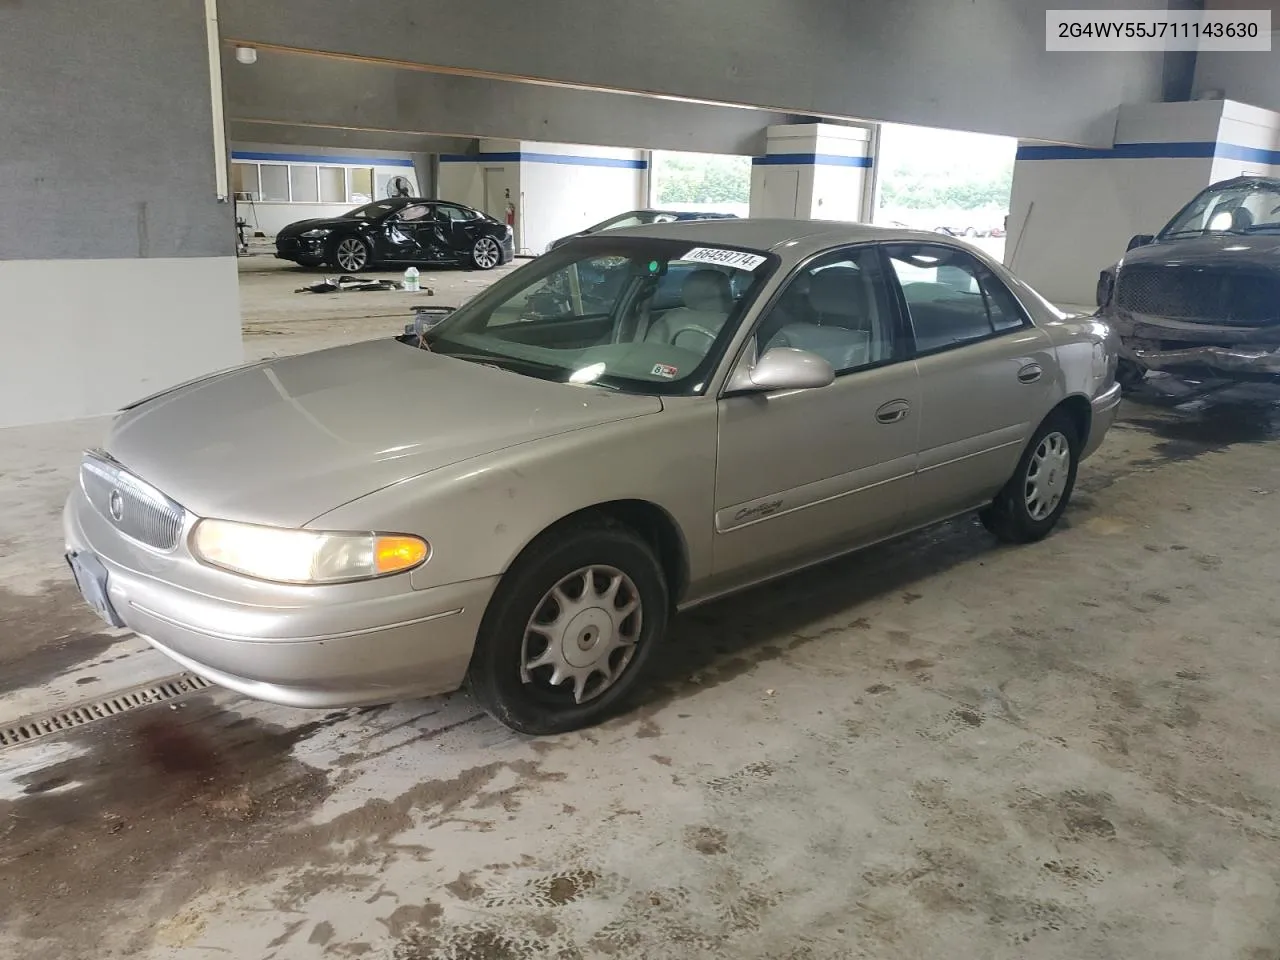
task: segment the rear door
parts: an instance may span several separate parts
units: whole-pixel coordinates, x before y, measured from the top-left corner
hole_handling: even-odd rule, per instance
[[[912,525],[949,516],[988,501],[1009,480],[1031,433],[1049,410],[1056,359],[1048,336],[1035,327],[1006,286],[971,254],[948,244],[887,244],[884,250],[902,305],[910,321],[920,385],[919,456],[909,495],[908,518]]]

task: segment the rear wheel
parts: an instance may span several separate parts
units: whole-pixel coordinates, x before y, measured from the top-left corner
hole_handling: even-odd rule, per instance
[[[493,237],[483,236],[476,240],[473,246],[471,256],[474,266],[479,269],[486,270],[491,269],[499,265],[502,260],[502,251],[500,245]]]
[[[372,250],[366,242],[358,237],[350,236],[339,238],[331,244],[330,252],[327,259],[337,268],[347,273],[357,273],[369,267],[372,261]]]
[[[634,690],[666,629],[669,600],[662,568],[648,543],[627,528],[603,518],[549,534],[529,547],[506,573],[485,615],[468,673],[470,687],[482,706],[503,724],[525,735],[549,735],[592,725],[612,714]]]
[[[1079,437],[1074,423],[1064,411],[1055,411],[1041,425],[1031,439],[1011,479],[980,516],[984,526],[1000,540],[1011,543],[1028,543],[1042,539],[1053,529],[1069,502],[1076,478],[1079,456]]]

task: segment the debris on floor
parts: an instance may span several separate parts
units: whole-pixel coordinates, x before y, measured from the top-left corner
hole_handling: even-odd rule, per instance
[[[369,291],[402,290],[406,287],[399,281],[380,279],[362,279],[348,274],[337,277],[326,277],[321,281],[299,288],[294,292],[301,293],[360,292]],[[431,288],[420,288],[416,292],[422,292],[429,296],[435,295]]]

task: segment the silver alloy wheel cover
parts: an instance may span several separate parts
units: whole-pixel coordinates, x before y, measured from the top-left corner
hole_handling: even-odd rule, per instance
[[[497,265],[501,257],[501,252],[496,241],[489,237],[482,237],[475,242],[473,253],[477,266],[488,269]]]
[[[1056,509],[1064,494],[1070,474],[1071,460],[1071,449],[1066,437],[1060,432],[1054,431],[1045,435],[1030,459],[1027,470],[1024,493],[1025,503],[1029,516],[1036,521],[1042,521]]]
[[[550,685],[558,686],[571,679],[575,703],[582,704],[603,694],[623,675],[633,659],[642,627],[642,609],[639,592],[630,577],[616,568],[605,565],[591,565],[579,569],[562,578],[538,601],[522,637],[520,666],[522,683],[534,683],[533,671],[551,666]],[[537,638],[531,648],[531,637]]]
[[[341,241],[337,247],[336,256],[339,268],[346,271],[357,272],[365,266],[368,260],[367,251],[362,241],[350,237]]]

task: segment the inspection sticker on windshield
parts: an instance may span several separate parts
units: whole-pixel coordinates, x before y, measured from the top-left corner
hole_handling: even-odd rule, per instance
[[[708,263],[727,266],[752,272],[768,259],[764,256],[744,251],[718,248],[695,248],[680,258],[685,261]]]
[[[661,377],[668,379],[674,379],[678,374],[678,367],[667,364],[659,363],[654,365],[650,375]]]

